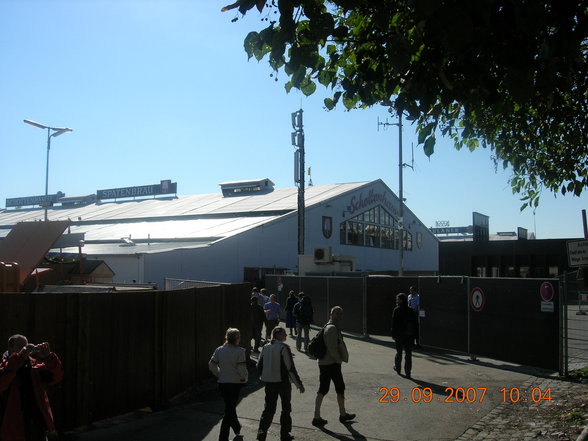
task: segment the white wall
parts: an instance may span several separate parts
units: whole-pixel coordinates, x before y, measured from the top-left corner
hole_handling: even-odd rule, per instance
[[[384,249],[341,244],[339,228],[340,223],[379,205],[383,205],[395,217],[399,217],[398,198],[382,181],[378,180],[368,184],[361,188],[325,202],[315,207],[307,208],[306,213],[306,233],[305,254],[311,254],[316,246],[331,246],[334,254],[352,255],[357,257],[356,263],[358,270],[397,270],[399,266],[399,250]],[[438,271],[438,240],[407,207],[404,207],[404,224],[412,235],[413,243],[413,251],[404,250],[404,271]],[[330,239],[324,236],[322,230],[322,216],[328,216],[333,218],[333,231]],[[421,249],[417,245],[417,235],[419,231],[422,236]]]
[[[158,283],[162,283],[165,277],[228,282],[242,282],[244,275],[244,267],[270,267],[297,269],[297,218],[295,214],[283,216],[276,220],[240,234],[217,242],[209,246],[200,248],[177,250],[172,252],[153,254],[145,255],[145,272]]]
[[[87,256],[91,260],[104,260],[108,266],[112,269],[115,274],[113,278],[113,283],[130,283],[134,280],[138,283],[145,283],[149,281],[156,282],[155,280],[143,280],[144,274],[143,259],[143,255],[107,255],[103,256],[97,255]]]

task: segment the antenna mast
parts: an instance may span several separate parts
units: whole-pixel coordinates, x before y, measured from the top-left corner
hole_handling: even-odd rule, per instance
[[[291,134],[292,140],[292,145],[299,148],[295,152],[295,174],[294,179],[298,186],[298,255],[304,255],[305,203],[304,189],[305,185],[305,161],[303,119],[303,110],[301,109],[291,114],[292,120],[292,126],[295,131]]]

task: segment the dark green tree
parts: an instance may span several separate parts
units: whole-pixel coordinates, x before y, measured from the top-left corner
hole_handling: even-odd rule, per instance
[[[332,109],[341,101],[347,110],[381,104],[403,114],[416,125],[419,141],[428,157],[434,153],[435,140],[439,133],[452,139],[457,149],[492,148],[496,166],[512,167],[510,182],[513,192],[521,194],[522,208],[538,205],[540,193],[545,188],[555,193],[580,195],[588,185],[588,109],[587,66],[588,4],[583,0],[239,0],[222,10],[238,9],[243,16],[256,5],[267,25],[262,31],[249,33],[244,40],[245,52],[258,60],[267,58],[273,71],[283,70],[288,75],[287,91],[294,87],[309,95],[314,93],[319,82],[333,94],[324,100],[327,109]]]

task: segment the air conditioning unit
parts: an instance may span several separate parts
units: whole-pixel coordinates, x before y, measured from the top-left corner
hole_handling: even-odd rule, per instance
[[[332,250],[330,246],[324,246],[322,247],[318,247],[314,248],[314,262],[317,263],[331,263],[332,261]]]

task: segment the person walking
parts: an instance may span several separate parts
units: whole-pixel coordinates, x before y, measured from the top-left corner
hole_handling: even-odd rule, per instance
[[[261,343],[262,328],[266,318],[265,313],[263,307],[259,305],[257,297],[252,296],[250,300],[250,322],[252,334],[252,338],[254,339],[254,343],[253,352],[259,352],[259,348]]]
[[[53,416],[46,390],[47,386],[59,383],[63,378],[63,368],[60,360],[56,354],[51,351],[49,343],[45,342],[37,345],[29,343],[27,337],[16,333],[8,339],[8,350],[3,354],[0,366],[0,437],[1,441],[47,441],[47,432],[55,432],[55,428]]]
[[[294,306],[298,302],[298,298],[293,290],[290,290],[285,309],[286,315],[286,326],[289,330],[290,337],[297,334],[296,324],[296,320],[293,313]]]
[[[261,417],[257,437],[257,441],[265,441],[276,410],[278,397],[280,397],[282,409],[280,420],[280,441],[290,441],[294,439],[290,432],[292,428],[291,409],[291,383],[294,383],[302,394],[305,390],[296,369],[290,348],[285,342],[287,338],[286,328],[279,326],[272,329],[272,338],[271,343],[265,345],[262,349],[257,365],[261,380],[265,383],[265,404]]]
[[[392,327],[391,331],[393,339],[395,340],[396,350],[394,369],[400,376],[401,370],[403,350],[405,354],[405,360],[404,371],[407,378],[411,378],[412,362],[412,351],[415,334],[416,324],[416,316],[414,312],[408,305],[407,295],[404,293],[399,293],[396,297],[396,301],[397,305],[394,310],[392,316]]]
[[[235,328],[228,328],[225,337],[225,343],[217,348],[214,352],[208,364],[210,370],[218,379],[218,385],[220,393],[225,403],[225,410],[219,434],[219,441],[228,441],[231,427],[236,435],[235,439],[242,439],[240,433],[241,427],[236,410],[241,389],[246,383],[248,379],[248,374],[245,353],[245,349],[239,347],[240,339],[240,331]]]
[[[254,296],[257,300],[259,305],[260,305],[262,308],[266,301],[260,292],[259,291],[257,287],[253,287],[251,294],[252,299]]]
[[[277,303],[277,297],[275,294],[271,294],[268,302],[264,304],[264,309],[266,316],[266,341],[270,340],[271,333],[274,327],[279,325],[281,309],[280,303]]]
[[[409,290],[408,301],[408,305],[414,312],[416,316],[416,325],[414,338],[415,346],[416,348],[420,348],[420,329],[419,325],[420,317],[420,295],[414,286],[410,286]]]
[[[296,340],[296,347],[299,352],[304,342],[304,350],[308,352],[309,336],[310,326],[313,321],[313,308],[311,299],[302,292],[300,292],[298,296],[298,303],[294,306],[293,313],[296,320],[297,333]],[[301,336],[304,330],[304,338]]]
[[[345,385],[341,367],[343,362],[348,362],[349,356],[341,331],[341,323],[343,316],[343,309],[339,306],[334,306],[330,312],[330,321],[325,325],[324,332],[324,339],[327,351],[324,357],[318,361],[320,373],[319,382],[319,389],[315,401],[314,417],[311,424],[318,427],[324,426],[328,421],[322,418],[320,413],[321,407],[324,397],[329,391],[331,380],[334,384],[339,410],[339,422],[346,423],[356,418],[356,414],[346,412],[345,404]]]

